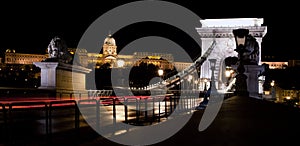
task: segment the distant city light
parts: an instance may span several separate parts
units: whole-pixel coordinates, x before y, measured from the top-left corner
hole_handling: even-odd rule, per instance
[[[117,60],[117,66],[120,67],[124,67],[125,63],[125,61],[123,60]]]
[[[158,70],[158,75],[161,76],[164,74],[164,71],[161,69]]]
[[[275,85],[275,81],[273,79],[271,83],[270,83],[272,87]]]
[[[193,78],[193,76],[191,75],[188,76],[188,81],[190,82]]]
[[[270,95],[270,91],[264,91],[265,96],[266,95]]]

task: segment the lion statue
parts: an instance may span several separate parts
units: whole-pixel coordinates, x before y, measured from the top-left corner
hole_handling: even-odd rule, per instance
[[[72,57],[70,53],[68,52],[67,47],[67,46],[64,40],[56,36],[50,42],[48,46],[47,51],[49,56],[48,57],[45,61],[57,61],[70,64],[71,62],[72,64]]]

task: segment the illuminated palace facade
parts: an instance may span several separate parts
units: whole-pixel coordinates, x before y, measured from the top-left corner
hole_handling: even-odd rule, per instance
[[[72,55],[76,54],[78,56],[79,60],[78,60],[81,65],[85,67],[89,67],[100,68],[102,64],[109,63],[111,66],[111,68],[114,68],[138,66],[142,63],[153,64],[157,66],[162,69],[172,69],[176,68],[177,71],[181,71],[190,65],[192,63],[182,62],[175,62],[172,54],[163,53],[145,52],[136,52],[130,55],[121,55],[117,54],[117,47],[115,39],[109,34],[104,40],[102,48],[102,53],[97,53],[89,52],[85,49],[75,48],[68,48],[68,50]],[[38,62],[42,61],[48,57],[48,53],[42,54],[31,54],[17,53],[15,50],[7,49],[4,55],[4,58],[0,58],[0,63],[9,64],[33,64],[33,62]]]
[[[110,35],[108,35],[104,40],[102,49],[102,53],[91,53],[89,52],[85,49],[73,48],[75,49],[69,49],[70,52],[75,52],[76,50],[76,55],[78,56],[80,64],[86,67],[88,67],[92,66],[96,68],[100,68],[102,64],[109,63],[111,66],[111,68],[123,68],[135,66],[139,66],[141,63],[152,64],[156,65],[157,66],[162,69],[172,69],[176,68],[177,71],[180,71],[184,69],[190,65],[192,63],[182,62],[175,62],[172,54],[163,53],[145,52],[134,52],[133,54],[125,55],[117,54],[117,47],[115,39]]]
[[[48,56],[48,54],[28,54],[20,53],[16,53],[16,51],[12,49],[8,49],[5,51],[4,62],[6,64],[33,64],[33,62],[39,62],[47,58]],[[2,59],[0,59],[1,62],[0,63],[2,63]]]

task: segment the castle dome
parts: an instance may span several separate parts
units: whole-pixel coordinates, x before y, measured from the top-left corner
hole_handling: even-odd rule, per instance
[[[116,44],[115,40],[110,33],[105,39],[104,42],[104,44],[108,45],[112,45],[116,46]]]

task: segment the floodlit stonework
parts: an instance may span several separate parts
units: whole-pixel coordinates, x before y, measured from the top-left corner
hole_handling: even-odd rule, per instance
[[[238,53],[234,50],[236,47],[234,36],[232,32],[235,29],[241,28],[248,29],[250,34],[255,38],[259,45],[259,55],[258,65],[261,65],[261,43],[263,38],[267,31],[267,27],[262,25],[264,20],[260,18],[235,18],[233,19],[208,19],[200,20],[202,27],[196,28],[196,30],[199,34],[202,42],[202,53],[204,53],[209,46],[210,46],[214,39],[216,39],[217,44],[210,56],[206,59],[214,58],[212,59],[217,59],[216,68],[217,71],[214,74],[214,76],[217,81],[216,83],[217,89],[221,90],[225,88],[226,79],[225,75],[225,71],[226,65],[225,67],[224,61],[226,57],[237,57]],[[201,67],[201,73],[200,78],[202,87],[204,87],[204,79],[211,79],[211,73],[210,66],[207,60]]]

